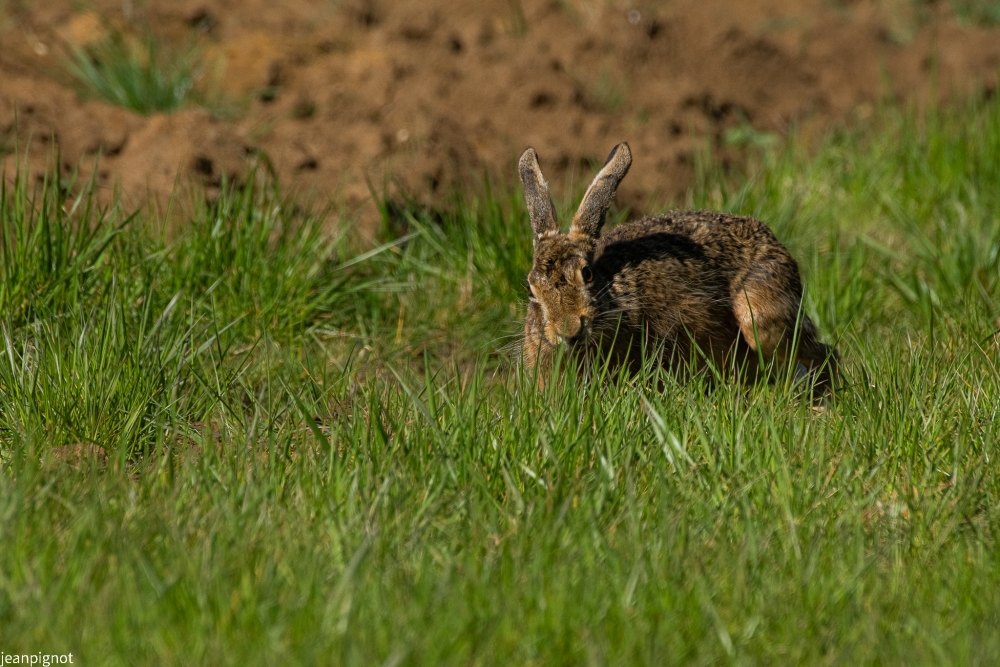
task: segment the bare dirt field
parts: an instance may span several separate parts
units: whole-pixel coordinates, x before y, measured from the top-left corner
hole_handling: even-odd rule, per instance
[[[129,204],[163,197],[181,182],[216,188],[224,177],[240,179],[251,161],[267,157],[287,191],[301,197],[338,202],[363,221],[375,218],[371,189],[433,205],[457,188],[479,188],[485,176],[511,181],[516,157],[526,144],[536,146],[557,192],[582,178],[616,141],[630,140],[637,160],[621,194],[630,203],[680,194],[691,182],[696,154],[708,145],[723,158],[740,153],[732,144],[800,128],[808,136],[838,124],[869,121],[887,99],[932,104],[995,92],[1000,64],[1000,28],[944,0],[675,0],[483,0],[461,3],[442,0],[240,1],[223,0],[48,2],[0,0],[0,160],[9,179],[18,152],[27,153],[30,170],[39,174],[58,144],[64,169],[98,170],[97,179],[108,193],[118,188]],[[106,38],[111,31],[154,36],[162,42],[195,49],[202,98],[170,113],[139,114],[89,96],[66,70],[70,52]]]

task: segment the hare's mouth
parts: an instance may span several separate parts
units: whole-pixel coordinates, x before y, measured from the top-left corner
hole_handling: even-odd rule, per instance
[[[591,335],[589,318],[583,317],[579,321],[578,325],[574,327],[572,332],[561,332],[557,333],[557,338],[559,343],[571,348],[585,344]]]
[[[581,345],[586,341],[588,334],[582,330],[572,335],[567,335],[556,333],[553,335],[545,335],[548,341],[552,346],[571,348]]]
[[[560,343],[571,348],[582,346],[586,341],[588,337],[588,333],[581,329],[578,333],[572,336],[559,336]]]

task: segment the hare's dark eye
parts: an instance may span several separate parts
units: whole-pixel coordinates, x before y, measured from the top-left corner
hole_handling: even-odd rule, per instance
[[[589,265],[585,265],[581,270],[581,276],[584,282],[588,284],[592,282],[593,278],[592,270]]]

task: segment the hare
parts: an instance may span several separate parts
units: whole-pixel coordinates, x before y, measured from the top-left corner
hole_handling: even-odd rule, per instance
[[[740,367],[754,379],[761,370],[757,360],[773,361],[778,368],[793,361],[796,374],[810,376],[814,391],[823,394],[831,390],[836,372],[837,352],[820,341],[815,324],[801,309],[802,285],[796,262],[767,226],[754,218],[704,211],[674,212],[624,223],[602,234],[606,214],[617,188],[631,166],[631,150],[626,142],[616,146],[587,190],[566,234],[560,234],[552,201],[534,149],[526,149],[518,164],[533,233],[533,265],[528,275],[529,301],[524,327],[523,362],[529,370],[537,373],[541,385],[559,347],[587,356],[600,352],[615,365],[626,364],[634,368],[652,353],[672,371],[705,368],[707,361],[722,369]]]

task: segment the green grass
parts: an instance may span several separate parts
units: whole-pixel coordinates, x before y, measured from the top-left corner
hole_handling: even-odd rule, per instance
[[[81,664],[945,664],[994,663],[1000,656],[1000,488],[996,444],[1000,436],[1000,161],[1000,105],[994,102],[921,117],[885,110],[880,127],[833,136],[812,156],[791,147],[766,151],[750,180],[706,168],[689,202],[764,216],[802,261],[809,310],[842,352],[848,387],[821,413],[795,396],[795,388],[682,385],[649,369],[641,377],[567,377],[540,391],[510,363],[530,256],[529,227],[514,190],[463,200],[438,220],[407,216],[408,235],[364,254],[348,239],[326,237],[315,218],[290,206],[267,184],[225,189],[216,204],[198,207],[190,226],[169,240],[148,215],[98,209],[84,185],[18,183],[2,193],[0,404],[0,651],[74,653]],[[95,444],[107,454],[75,461],[65,446]]]
[[[953,12],[959,19],[974,25],[993,26],[1000,24],[1000,5],[994,0],[951,0],[950,4]]]
[[[203,72],[197,51],[192,46],[182,47],[165,44],[152,34],[137,38],[118,31],[113,31],[106,37],[86,47],[72,47],[66,66],[82,93],[144,114],[173,111],[198,98],[197,84]]]

